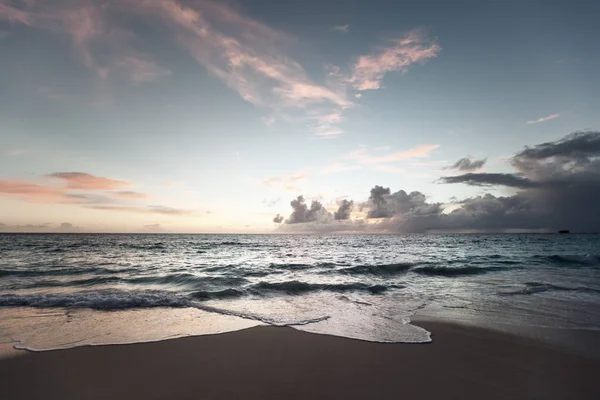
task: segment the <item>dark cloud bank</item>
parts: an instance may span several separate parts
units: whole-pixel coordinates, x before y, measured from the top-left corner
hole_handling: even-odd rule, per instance
[[[403,232],[468,231],[499,232],[506,231],[554,231],[568,229],[573,232],[600,232],[600,132],[596,131],[574,132],[555,142],[549,142],[526,148],[514,155],[510,160],[515,173],[479,173],[469,172],[461,175],[443,177],[438,180],[438,184],[461,184],[484,187],[507,187],[518,191],[514,195],[497,197],[491,194],[456,201],[457,208],[448,213],[444,213],[444,205],[440,203],[429,203],[423,193],[416,191],[408,193],[402,189],[396,192],[378,185],[372,188],[367,201],[360,204],[360,209],[366,216],[362,219],[349,219],[354,202],[345,200],[339,204],[339,209],[333,214],[327,211],[319,201],[313,201],[309,208],[301,195],[290,203],[294,211],[287,220],[278,215],[273,221],[282,223],[279,229],[283,231],[330,232],[345,231]],[[486,161],[463,158],[447,169],[472,171],[482,167]]]

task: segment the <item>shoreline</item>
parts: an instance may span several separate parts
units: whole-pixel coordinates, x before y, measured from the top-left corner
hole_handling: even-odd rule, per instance
[[[17,350],[17,356],[0,359],[0,389],[3,399],[45,398],[49,399],[102,398],[128,399],[189,398],[393,398],[404,396],[423,398],[600,398],[600,384],[597,379],[600,360],[570,353],[559,347],[532,339],[482,328],[436,321],[414,322],[432,333],[433,342],[417,344],[395,343],[378,343],[299,331],[288,327],[260,326],[227,333],[187,337],[142,343],[87,346],[37,352]]]

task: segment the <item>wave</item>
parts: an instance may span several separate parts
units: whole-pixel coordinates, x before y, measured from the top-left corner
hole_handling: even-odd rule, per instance
[[[45,279],[6,286],[5,289],[28,289],[50,287],[77,287],[114,284],[151,285],[163,285],[203,287],[210,286],[239,286],[249,283],[245,278],[233,276],[200,276],[184,273],[182,274],[174,274],[159,276],[150,276],[124,277],[112,275],[108,276],[95,276],[83,279],[74,279],[70,280],[58,279],[49,280]]]
[[[368,292],[372,294],[379,294],[388,290],[392,286],[376,285],[369,285],[361,283],[343,284],[323,284],[302,282],[294,280],[295,281],[288,281],[275,283],[267,282],[260,282],[252,287],[253,291],[261,293],[265,291],[284,292],[288,294],[295,295],[316,291],[330,291],[337,292],[360,291]]]
[[[121,280],[125,283],[143,284],[181,285],[202,284],[230,286],[236,286],[248,283],[247,279],[240,277],[210,276],[200,276],[187,273],[183,273],[181,274],[174,274],[159,276],[147,276],[131,278],[125,278]]]
[[[562,255],[540,256],[536,256],[536,258],[541,258],[551,262],[552,263],[562,265],[600,265],[600,255],[587,254],[585,255]]]
[[[93,274],[97,275],[106,274],[117,274],[122,273],[137,272],[138,268],[114,268],[116,269],[94,267],[84,268],[79,267],[77,268],[72,268],[60,266],[51,266],[41,269],[0,269],[0,277],[33,277],[56,276],[67,276],[72,275]]]
[[[502,296],[523,295],[530,295],[538,293],[553,291],[569,292],[590,293],[600,293],[600,289],[596,289],[584,286],[573,287],[569,287],[545,283],[537,282],[525,282],[525,288],[513,291],[505,292],[500,292],[497,294]]]
[[[288,263],[280,264],[272,263],[268,266],[271,268],[289,270],[296,270],[309,269],[314,267],[315,266],[308,264],[292,263]]]
[[[502,271],[508,269],[505,267],[477,267],[471,266],[455,267],[433,266],[425,266],[412,269],[411,272],[423,275],[430,276],[455,277],[462,276],[480,275],[492,272]]]
[[[68,308],[88,308],[98,310],[120,310],[136,308],[146,308],[167,307],[174,308],[191,307],[191,302],[187,299],[181,297],[169,292],[157,291],[128,292],[115,290],[109,290],[105,291],[83,292],[68,294],[32,294],[26,295],[6,294],[0,295],[0,306],[11,307],[24,307],[47,308],[55,307]]]
[[[136,244],[124,243],[120,244],[121,247],[126,248],[140,250],[163,250],[167,248],[163,242],[156,242],[158,243],[148,244]]]
[[[392,275],[406,272],[418,264],[414,263],[394,263],[396,264],[373,265],[369,265],[357,266],[345,268],[335,271],[337,273],[343,273],[360,275],[364,274],[379,275]]]
[[[244,292],[236,289],[228,288],[228,289],[217,291],[198,291],[191,294],[191,297],[198,300],[224,299],[229,298],[236,298],[244,296],[245,294]]]

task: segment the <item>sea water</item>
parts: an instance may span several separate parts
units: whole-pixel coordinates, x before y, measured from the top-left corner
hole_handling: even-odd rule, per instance
[[[0,234],[0,343],[15,342],[17,347],[40,350],[90,344],[126,343],[192,335],[221,333],[261,325],[291,326],[296,329],[377,342],[430,342],[432,334],[410,319],[429,318],[486,326],[516,332],[536,332],[549,328],[567,338],[600,328],[600,235],[518,234],[381,235],[274,235]]]

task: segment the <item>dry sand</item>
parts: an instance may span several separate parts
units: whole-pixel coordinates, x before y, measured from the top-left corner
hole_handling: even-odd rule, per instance
[[[262,327],[218,335],[193,337],[141,344],[85,347],[37,353],[24,352],[20,355],[0,360],[0,399],[28,399],[212,399],[229,398],[260,399],[316,398],[331,399],[380,399],[384,398],[451,399],[600,399],[600,360],[582,357],[520,337],[481,329],[433,322],[418,324],[433,332],[434,343],[428,344],[381,344],[307,333],[288,328]]]

